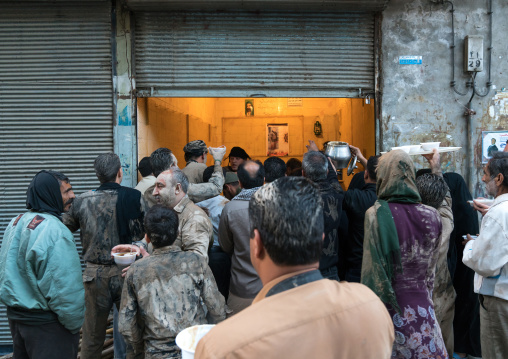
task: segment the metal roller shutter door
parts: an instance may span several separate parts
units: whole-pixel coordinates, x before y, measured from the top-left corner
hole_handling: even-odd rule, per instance
[[[98,182],[93,169],[93,161],[97,154],[113,151],[113,102],[111,40],[111,3],[107,1],[72,2],[3,2],[0,14],[0,120],[0,152],[1,164],[0,187],[0,239],[13,216],[25,212],[26,190],[32,177],[41,169],[51,169],[61,171],[70,178],[76,194],[98,187]],[[12,343],[4,307],[0,307],[0,345]],[[80,253],[79,237],[75,235]]]
[[[247,97],[253,94],[261,94],[271,97],[357,97],[360,88],[364,91],[374,91],[374,12],[288,12],[278,11],[262,12],[232,11],[218,12],[141,12],[136,14],[135,43],[137,94],[141,97],[155,96],[162,97]]]

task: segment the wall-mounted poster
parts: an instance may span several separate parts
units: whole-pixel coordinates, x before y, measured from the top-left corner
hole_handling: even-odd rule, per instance
[[[248,116],[254,116],[254,100],[252,99],[246,99],[245,102],[245,115]]]
[[[283,124],[267,124],[267,156],[287,156],[289,152],[289,127],[287,123]]]
[[[498,151],[504,151],[505,147],[508,146],[508,129],[503,131],[482,131],[482,163],[487,163],[494,153]]]

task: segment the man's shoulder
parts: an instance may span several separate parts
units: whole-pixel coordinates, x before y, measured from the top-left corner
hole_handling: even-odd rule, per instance
[[[364,285],[356,283],[344,283],[323,279],[262,299],[234,316],[216,326],[207,336],[202,345],[207,346],[208,350],[221,357],[229,353],[234,352],[254,343],[260,344],[268,337],[277,336],[280,340],[280,346],[290,345],[294,336],[300,333],[312,331],[317,328],[331,333],[335,331],[339,332],[349,325],[358,322],[362,323],[371,330],[381,330],[386,331],[393,326],[389,315],[384,305],[372,291]],[[370,321],[375,322],[370,327]]]

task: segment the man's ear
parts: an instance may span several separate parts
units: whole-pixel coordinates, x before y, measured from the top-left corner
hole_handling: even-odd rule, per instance
[[[255,237],[251,238],[252,242],[252,249],[254,258],[261,260],[264,259],[265,255],[266,255],[266,251],[262,242],[261,239],[259,231],[256,229],[254,229],[254,236]]]
[[[144,236],[146,243],[147,241],[147,244],[151,243],[151,240],[149,239],[147,234],[145,234],[145,238]]]
[[[368,172],[366,169],[364,172],[364,179],[365,181],[369,179]]]
[[[175,194],[179,194],[182,190],[182,185],[180,183],[176,183],[178,184],[175,187]]]
[[[504,179],[504,175],[501,173],[499,173],[495,178],[495,182],[496,186],[501,186],[503,183]]]

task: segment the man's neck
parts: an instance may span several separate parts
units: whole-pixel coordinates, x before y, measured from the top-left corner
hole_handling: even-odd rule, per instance
[[[278,266],[272,263],[271,264],[269,269],[262,271],[258,273],[263,284],[264,285],[278,278],[289,274],[309,270],[307,271],[313,270],[317,270],[319,267],[319,262],[313,264],[294,266]]]
[[[497,193],[495,197],[496,199],[499,195],[500,196],[504,194],[507,194],[508,192],[508,186],[501,186],[499,187],[498,188]]]

